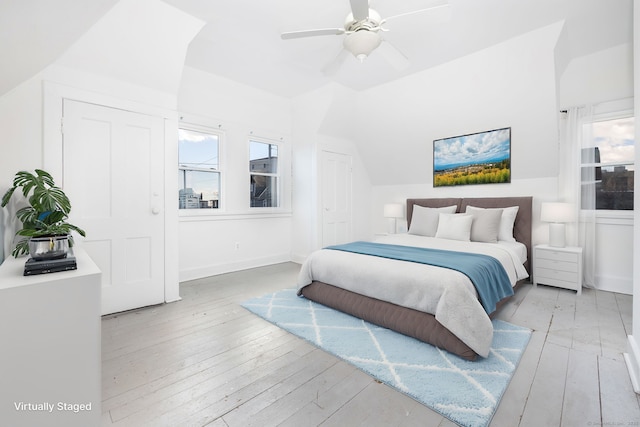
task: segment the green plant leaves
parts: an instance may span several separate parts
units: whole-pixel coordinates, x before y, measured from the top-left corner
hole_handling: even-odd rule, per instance
[[[12,187],[7,190],[7,191],[3,196],[1,204],[2,207],[5,207],[8,203],[14,192],[16,188],[17,187]]]
[[[15,234],[27,237],[18,242],[12,254],[16,256],[28,253],[28,238],[58,235],[70,235],[74,231],[85,237],[85,231],[74,225],[65,222],[71,210],[71,205],[70,201],[62,189],[56,186],[53,177],[46,171],[39,169],[35,169],[35,174],[25,171],[16,172],[13,182],[13,186],[6,191],[2,198],[2,207],[6,206],[16,190],[20,187],[23,195],[31,205],[20,209],[16,212],[16,216],[22,223],[24,227]]]

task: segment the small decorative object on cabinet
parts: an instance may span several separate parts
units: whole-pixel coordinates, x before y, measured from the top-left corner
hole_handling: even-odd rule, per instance
[[[547,245],[538,245],[534,247],[534,262],[533,283],[535,287],[539,283],[572,290],[576,290],[577,294],[580,295],[582,290],[582,248],[578,247],[554,247]]]
[[[2,199],[1,206],[6,207],[15,191],[20,188],[29,205],[18,210],[15,215],[22,223],[22,228],[16,234],[24,237],[16,245],[12,253],[15,257],[24,254],[30,254],[33,259],[37,261],[65,258],[69,248],[73,245],[73,238],[70,232],[75,231],[85,237],[85,232],[78,227],[66,221],[71,210],[71,205],[70,201],[62,189],[56,186],[52,176],[46,171],[36,169],[35,174],[24,171],[17,172],[14,178],[12,187],[7,190]]]

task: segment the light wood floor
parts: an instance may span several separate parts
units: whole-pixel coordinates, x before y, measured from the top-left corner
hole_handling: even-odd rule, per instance
[[[452,422],[340,360],[246,311],[237,304],[248,298],[294,285],[299,264],[285,263],[184,283],[181,287],[182,301],[105,317],[102,322],[102,392],[103,426],[272,426],[455,426]],[[631,333],[632,297],[585,289],[581,297],[571,291],[542,286],[523,285],[510,302],[501,308],[498,318],[533,329],[533,336],[490,426],[640,426],[640,400],[632,389],[622,354],[626,349],[626,336]]]

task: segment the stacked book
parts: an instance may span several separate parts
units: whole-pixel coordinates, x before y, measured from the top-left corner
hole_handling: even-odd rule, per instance
[[[24,276],[64,271],[77,269],[76,258],[70,250],[69,253],[64,258],[44,260],[36,260],[32,258],[27,259],[24,270]]]

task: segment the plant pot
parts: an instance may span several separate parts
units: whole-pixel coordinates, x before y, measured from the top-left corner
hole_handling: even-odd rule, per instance
[[[37,261],[56,259],[65,258],[69,250],[69,236],[63,236],[35,237],[30,238],[28,243],[30,256]]]

